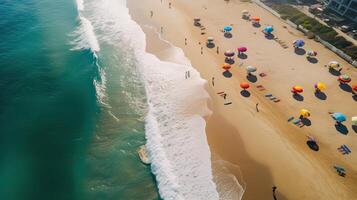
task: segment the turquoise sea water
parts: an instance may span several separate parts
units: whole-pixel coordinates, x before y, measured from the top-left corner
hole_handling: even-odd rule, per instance
[[[70,0],[64,1],[38,0],[22,0],[16,1],[2,0],[0,4],[0,169],[0,199],[13,200],[95,199],[158,199],[156,186],[149,167],[141,164],[136,153],[137,148],[145,143],[144,120],[146,109],[144,88],[134,67],[135,63],[131,61],[129,54],[99,41],[100,51],[94,54],[90,48],[73,49],[76,36],[74,32],[80,25],[76,3]]]

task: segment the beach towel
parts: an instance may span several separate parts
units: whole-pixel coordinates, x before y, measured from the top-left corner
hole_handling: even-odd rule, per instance
[[[295,118],[292,116],[290,116],[287,121],[289,122],[293,120]]]
[[[272,97],[274,95],[270,94],[266,94],[265,97]]]
[[[280,99],[275,99],[274,102],[277,103],[281,101]]]

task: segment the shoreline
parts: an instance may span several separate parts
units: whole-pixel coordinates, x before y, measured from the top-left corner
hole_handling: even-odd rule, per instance
[[[269,56],[273,56],[274,52],[262,52],[258,42],[272,46],[260,38],[258,28],[254,34],[258,39],[257,43],[252,42],[249,34],[242,35],[238,33],[239,37],[246,37],[238,41],[246,39],[255,51],[252,57],[242,61],[244,66],[249,65],[268,65],[265,70],[269,74],[266,79],[258,80],[264,85],[268,85],[273,92],[282,95],[283,101],[278,107],[265,99],[260,91],[250,89],[251,94],[250,98],[241,98],[237,86],[240,81],[245,79],[243,70],[239,67],[232,70],[234,78],[226,79],[220,76],[221,69],[214,67],[222,62],[222,55],[217,56],[214,51],[204,48],[204,58],[200,55],[198,42],[203,43],[206,36],[212,32],[215,38],[220,38],[217,27],[219,23],[209,19],[210,15],[228,21],[228,24],[234,21],[228,19],[235,15],[232,11],[227,11],[227,17],[211,14],[201,14],[206,11],[192,12],[202,8],[202,4],[208,7],[208,11],[213,5],[218,10],[222,10],[226,6],[202,1],[191,2],[192,8],[188,8],[185,1],[175,3],[171,9],[167,8],[167,2],[163,5],[153,2],[146,2],[141,4],[129,2],[130,15],[142,26],[148,24],[160,30],[161,24],[165,24],[163,33],[163,37],[174,45],[182,48],[194,67],[200,72],[202,77],[209,81],[213,75],[216,79],[216,85],[212,88],[210,81],[206,88],[212,98],[211,107],[213,114],[207,121],[206,133],[212,154],[217,154],[224,159],[241,168],[244,180],[247,184],[247,190],[242,199],[261,199],[271,196],[271,185],[278,185],[278,199],[299,199],[309,197],[316,197],[315,191],[321,191],[327,194],[321,194],[321,199],[331,199],[335,197],[348,198],[355,197],[356,193],[351,190],[355,176],[349,177],[349,181],[341,181],[329,167],[328,163],[339,155],[335,152],[330,156],[332,149],[330,144],[335,144],[331,136],[326,140],[321,141],[321,148],[327,148],[318,155],[305,147],[306,134],[319,130],[323,132],[328,129],[319,127],[314,130],[299,129],[286,124],[285,120],[297,107],[291,104],[295,102],[287,95],[279,91],[287,91],[286,85],[271,84],[271,80],[284,74],[292,73],[276,61],[265,59]],[[203,36],[192,25],[193,13],[203,15],[204,23],[212,31]],[[294,30],[282,28],[276,32],[289,42],[288,38],[304,37]],[[216,95],[219,87],[223,89],[228,93],[234,104],[230,107],[222,105],[222,98]],[[303,87],[313,84],[313,77],[322,70],[318,65],[319,69],[313,69],[313,75],[306,75],[307,82]],[[235,3],[241,6],[245,6],[265,16],[270,15],[248,3]],[[155,42],[149,39],[147,43],[147,51],[155,54]],[[278,45],[271,41],[274,50],[279,51],[286,57],[291,57],[292,52],[281,51]],[[321,78],[332,88],[338,89],[333,86],[334,82],[324,74]],[[176,16],[175,21],[180,28],[175,30],[169,19],[172,14]],[[155,10],[153,19],[145,15],[139,15],[138,12],[149,14],[150,9]],[[308,41],[308,45],[325,52],[318,44]],[[321,108],[321,104],[307,98],[308,103]],[[314,107],[310,106],[316,116],[323,118],[323,123],[327,123],[327,118],[316,114]],[[260,106],[260,113],[256,113],[254,106],[257,101]],[[345,106],[334,106],[335,109],[345,110]],[[187,46],[183,44],[183,38],[189,38]],[[299,76],[303,75],[302,71],[293,67],[297,72]],[[166,16],[168,19],[156,17],[156,15]],[[294,81],[284,78],[282,82]],[[282,35],[287,30],[291,35]],[[298,102],[298,107],[307,106]],[[309,182],[315,173],[314,182]],[[297,64],[303,62],[294,58]],[[355,169],[350,163],[348,169]],[[268,20],[278,23],[274,18]],[[290,182],[294,182],[294,187],[290,186]],[[278,71],[270,66],[277,66]],[[346,165],[347,160],[340,160]],[[235,16],[236,21],[243,22]],[[337,60],[348,66],[344,61]],[[243,30],[248,33],[249,28]],[[330,52],[327,57],[332,57]],[[227,48],[221,48],[223,52]],[[331,104],[325,108],[328,110]],[[280,167],[286,165],[285,169]],[[240,26],[249,27],[243,24]],[[292,156],[296,160],[291,160]],[[237,122],[241,122],[240,126]]]

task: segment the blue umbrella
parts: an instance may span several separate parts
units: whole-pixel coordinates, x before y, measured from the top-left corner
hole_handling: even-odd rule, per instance
[[[231,31],[232,29],[232,27],[230,26],[225,26],[224,29],[224,31]]]
[[[339,122],[347,121],[346,120],[346,116],[344,114],[340,113],[333,113],[332,116],[333,119]]]
[[[264,32],[268,33],[272,33],[274,29],[272,26],[267,26],[264,28]]]
[[[299,39],[297,40],[296,40],[293,42],[295,46],[296,47],[300,47],[304,46],[305,42],[303,40]]]

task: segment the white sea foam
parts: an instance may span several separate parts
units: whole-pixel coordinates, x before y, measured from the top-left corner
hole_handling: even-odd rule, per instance
[[[74,47],[70,50],[78,50],[89,49],[95,53],[96,52],[100,51],[100,47],[98,41],[94,32],[94,29],[90,21],[79,13],[78,20],[79,18],[79,24],[75,31],[70,35],[75,38],[71,41],[71,43]]]
[[[211,166],[211,157],[205,133],[205,121],[203,117],[211,113],[206,104],[209,97],[204,88],[206,81],[202,79],[198,73],[187,60],[182,64],[161,61],[153,55],[145,52],[146,44],[145,34],[137,23],[131,19],[125,0],[85,0],[86,18],[95,29],[101,45],[109,45],[131,52],[132,58],[127,58],[129,62],[134,61],[135,65],[141,74],[146,87],[147,102],[149,107],[146,119],[146,130],[147,146],[152,163],[151,168],[157,180],[160,196],[165,199],[174,200],[188,199],[201,200],[217,200],[219,196],[213,178]],[[185,81],[185,73],[189,69],[191,77]]]
[[[77,7],[78,11],[83,11],[84,9],[84,7],[83,0],[76,0]]]

